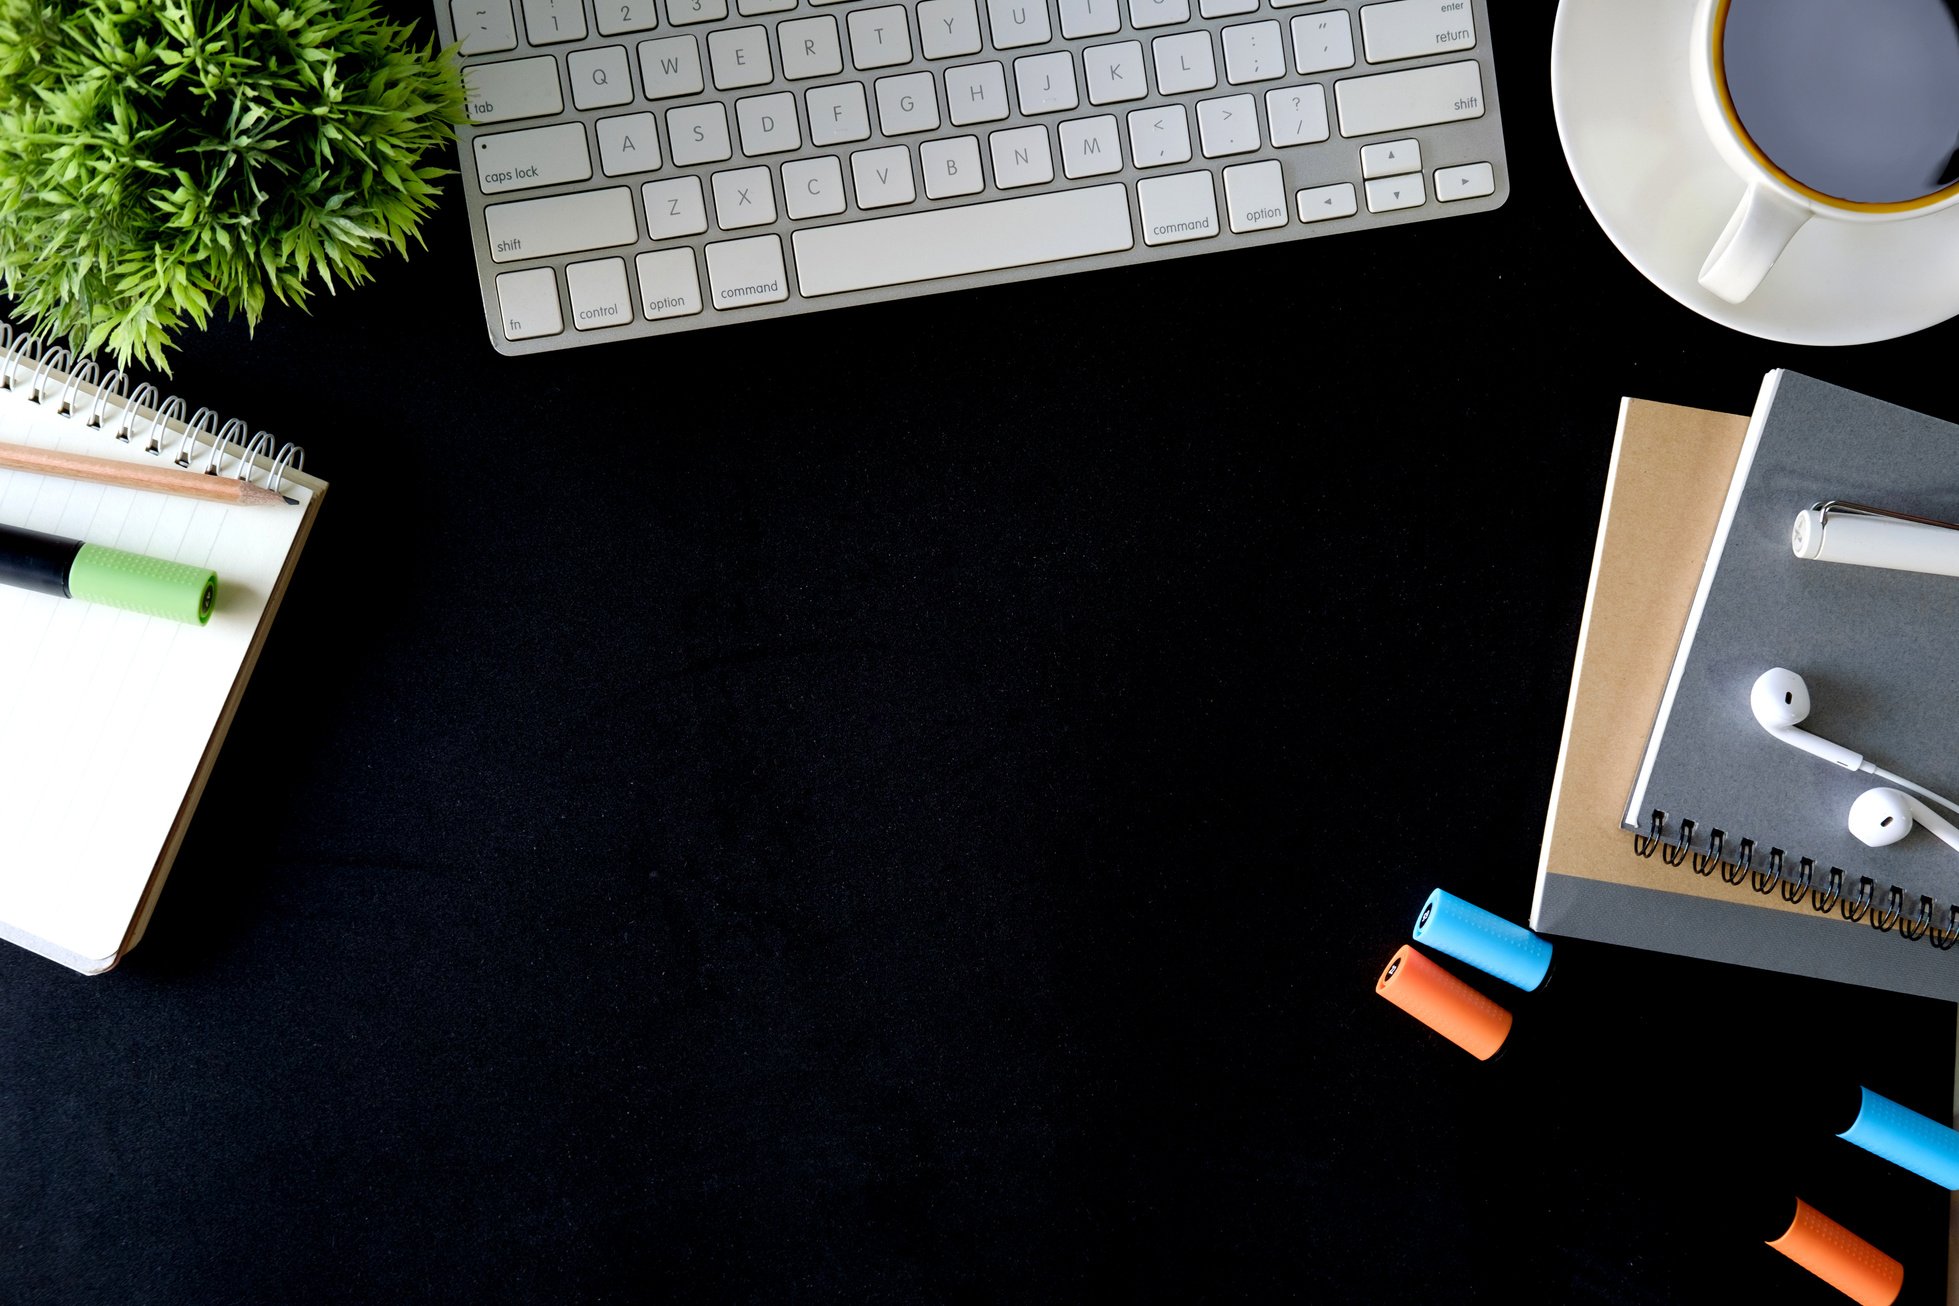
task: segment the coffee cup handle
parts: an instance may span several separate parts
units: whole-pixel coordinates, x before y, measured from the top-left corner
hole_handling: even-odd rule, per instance
[[[1700,270],[1698,283],[1727,302],[1739,304],[1750,297],[1812,212],[1761,185],[1750,185]]]

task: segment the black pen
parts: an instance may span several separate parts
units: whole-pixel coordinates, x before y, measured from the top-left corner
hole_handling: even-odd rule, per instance
[[[51,595],[88,601],[146,615],[202,625],[207,622],[216,604],[217,576],[211,570],[16,527],[0,525],[0,583]]]

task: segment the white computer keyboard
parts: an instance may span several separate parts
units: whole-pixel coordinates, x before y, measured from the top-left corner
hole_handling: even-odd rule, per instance
[[[627,0],[436,0],[443,42],[461,42],[472,120],[458,135],[486,314],[496,348],[516,354],[1480,211],[1500,205],[1509,191],[1484,0],[915,0]],[[1249,260],[1237,276],[1283,275]]]

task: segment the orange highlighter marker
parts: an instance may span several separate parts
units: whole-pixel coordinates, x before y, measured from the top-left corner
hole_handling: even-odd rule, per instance
[[[1410,945],[1403,945],[1393,956],[1377,982],[1377,993],[1481,1060],[1487,1060],[1501,1048],[1512,1026],[1513,1014],[1456,977]]]
[[[1904,1271],[1902,1264],[1798,1198],[1795,1202],[1795,1215],[1787,1231],[1767,1244],[1864,1306],[1890,1306],[1902,1289]]]

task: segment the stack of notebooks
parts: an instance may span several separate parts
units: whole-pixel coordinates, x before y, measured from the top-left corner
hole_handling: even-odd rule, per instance
[[[1814,708],[1801,727],[1943,794],[1959,789],[1959,578],[1797,558],[1790,540],[1797,512],[1820,500],[1849,500],[1944,520],[1959,517],[1959,428],[1788,371],[1768,376],[1752,419],[1631,400],[1623,403],[1530,920],[1544,931],[1947,999],[1959,999],[1958,854],[1923,827],[1888,847],[1865,847],[1846,825],[1851,802],[1885,780],[1840,768],[1773,737],[1751,714],[1750,689],[1763,671],[1785,667],[1804,677]]]

